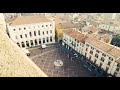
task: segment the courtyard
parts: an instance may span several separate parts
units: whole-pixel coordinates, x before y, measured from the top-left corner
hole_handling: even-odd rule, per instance
[[[42,49],[38,47],[36,47],[28,49],[30,51],[31,55],[28,57],[42,70],[43,70],[44,73],[48,75],[48,77],[93,77],[93,72],[92,72],[87,68],[85,68],[83,64],[82,64],[77,60],[75,60],[75,59],[71,61],[67,56],[67,53],[64,53],[63,49],[62,51],[58,44],[53,44],[51,45],[47,45],[47,48],[43,49]],[[60,60],[64,63],[63,64],[61,67],[57,67],[57,69],[54,65],[54,63],[56,60]]]

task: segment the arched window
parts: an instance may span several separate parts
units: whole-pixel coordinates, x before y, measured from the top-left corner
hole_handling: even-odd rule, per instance
[[[21,42],[23,48],[24,46],[25,48],[25,46],[24,42]]]
[[[29,43],[30,42],[26,41],[26,46],[29,47]]]
[[[45,43],[45,38],[43,38],[43,43]]]
[[[34,36],[36,36],[36,31],[34,31]]]
[[[18,43],[17,44],[20,48],[20,44]]]
[[[101,57],[101,61],[105,62],[103,61],[105,60],[104,57]]]
[[[35,39],[35,45],[37,45],[37,39]]]
[[[96,52],[95,57],[98,58],[98,54]]]
[[[41,39],[39,39],[39,44],[41,44]]]
[[[93,55],[93,51],[91,49],[90,54]]]

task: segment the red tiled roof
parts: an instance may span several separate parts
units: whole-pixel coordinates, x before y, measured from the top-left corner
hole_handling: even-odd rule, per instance
[[[94,37],[90,36],[90,37],[86,39],[86,43],[87,42],[91,44],[97,48],[115,57],[115,58],[119,58],[120,56],[120,48],[115,48],[117,47],[106,43],[99,40]]]
[[[76,30],[71,30],[73,29],[69,30],[64,30],[63,32],[70,36],[71,37],[81,42],[84,42],[87,37],[86,35],[85,37],[85,35],[81,33]]]

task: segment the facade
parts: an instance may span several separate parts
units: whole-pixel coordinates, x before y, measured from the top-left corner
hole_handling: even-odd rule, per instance
[[[14,21],[8,25],[8,30],[10,38],[17,44],[22,48],[23,47],[27,48],[37,46],[43,44],[48,44],[55,43],[55,24],[53,20],[44,18],[42,16],[42,18],[38,16],[21,16],[17,18]]]
[[[115,26],[113,26],[105,24],[102,24],[98,26],[98,28],[110,31],[112,32],[119,31],[119,27]]]
[[[64,30],[63,33],[63,40],[62,45],[69,49],[75,50],[77,52],[81,54],[85,53],[84,52],[84,45],[85,41],[84,43],[85,39],[89,36],[87,36],[83,34],[77,30],[76,30],[70,29],[72,30]]]
[[[58,39],[58,41],[62,40],[62,33],[64,29],[74,29],[79,30],[80,28],[80,23],[68,22],[59,22],[61,23],[56,23],[55,31],[57,39]]]
[[[108,74],[116,77],[120,77],[120,69],[119,71],[120,67],[120,48],[114,46],[109,44],[110,43],[107,43],[101,39],[98,39],[96,36],[98,35],[92,34],[90,35],[84,34],[76,30],[64,30],[63,33],[63,40],[62,45],[68,49],[68,50],[71,49],[82,55],[88,60],[93,63],[93,65],[97,66],[98,67],[102,70]]]
[[[113,71],[115,68],[115,66],[116,60],[117,62],[120,57],[119,54],[120,56],[120,49],[114,46],[98,40],[93,37],[90,37],[86,39],[85,43],[84,56],[99,67],[109,74],[115,76],[119,76],[118,73],[116,75],[115,72]]]

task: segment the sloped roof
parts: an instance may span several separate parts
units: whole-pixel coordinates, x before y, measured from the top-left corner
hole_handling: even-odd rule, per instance
[[[12,41],[11,40],[1,29],[0,31],[0,77],[47,77],[47,75],[39,68],[32,62],[33,61],[29,59],[16,44]]]
[[[117,47],[104,42],[103,42],[92,36],[88,36],[90,37],[85,40],[85,41],[91,44],[101,50],[115,57],[115,58],[119,58],[120,56],[120,48],[117,48]]]
[[[84,42],[87,37],[88,36],[86,36],[83,34],[79,32],[78,31],[78,30],[69,29],[71,30],[67,29],[69,30],[64,30],[62,31],[71,37],[81,42]]]
[[[18,25],[27,24],[36,23],[45,22],[49,22],[50,20],[42,16],[42,17],[38,15],[34,16],[20,16],[15,19],[11,24],[12,25]]]

